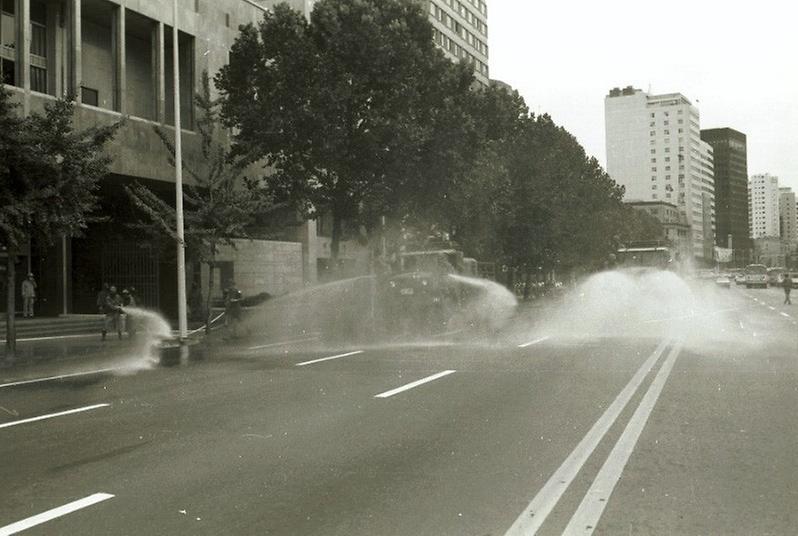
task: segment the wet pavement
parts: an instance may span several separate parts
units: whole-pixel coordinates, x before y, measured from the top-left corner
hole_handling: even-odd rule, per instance
[[[798,311],[782,304],[778,290],[702,289],[703,308],[686,317],[639,318],[640,325],[626,334],[544,332],[545,323],[490,344],[476,344],[460,334],[425,343],[338,347],[322,345],[312,334],[276,340],[217,341],[202,354],[170,367],[154,366],[123,370],[107,366],[127,343],[86,341],[74,348],[92,358],[70,361],[61,377],[55,364],[2,370],[0,386],[0,535],[21,527],[29,534],[515,535],[520,534],[793,534],[798,532],[798,412]],[[676,324],[685,337],[661,326]]]

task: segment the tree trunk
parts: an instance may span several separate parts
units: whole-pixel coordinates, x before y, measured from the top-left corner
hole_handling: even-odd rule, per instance
[[[16,291],[15,282],[15,272],[16,250],[10,246],[7,249],[7,290],[6,337],[6,349],[5,356],[7,361],[13,361],[16,356],[16,340],[15,317],[15,295]]]
[[[208,264],[209,270],[209,274],[208,291],[206,299],[206,320],[205,331],[206,335],[210,335],[211,331],[212,311],[211,304],[212,306],[212,292],[214,285],[214,271],[215,261],[211,260]]]
[[[341,219],[337,209],[333,208],[332,213],[332,228],[330,249],[331,255],[330,271],[333,273],[338,273],[338,262],[340,243],[342,232],[342,219]]]

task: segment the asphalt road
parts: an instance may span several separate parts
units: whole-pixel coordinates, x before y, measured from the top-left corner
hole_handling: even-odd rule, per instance
[[[424,344],[319,349],[307,341],[250,349],[258,344],[219,348],[201,361],[126,374],[105,370],[101,361],[63,372],[69,377],[46,379],[60,371],[26,370],[28,383],[8,377],[0,385],[0,534],[116,534],[425,535],[608,534],[798,534],[798,306],[783,305],[780,290],[715,289],[697,288],[698,301],[685,315],[641,316],[620,329],[556,329],[542,321],[485,345],[455,337]]]

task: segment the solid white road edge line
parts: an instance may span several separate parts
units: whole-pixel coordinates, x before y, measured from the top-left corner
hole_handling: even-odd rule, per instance
[[[25,519],[0,528],[0,536],[9,536],[20,532],[54,519],[109,499],[115,496],[107,493],[96,493],[89,496]]]
[[[537,532],[566,490],[635,393],[666,348],[669,340],[663,340],[641,366],[632,378],[587,433],[576,447],[549,479],[505,534],[505,536],[531,536]]]
[[[546,336],[518,345],[518,348],[525,348],[544,341],[549,339],[551,337],[547,336]]]
[[[384,392],[374,396],[376,398],[387,398],[408,390],[451,374],[457,371],[454,370],[446,370],[432,375],[410,383],[392,390]]]
[[[0,384],[0,388],[9,387],[56,380],[86,375],[99,374],[119,370],[119,367],[114,367],[82,372],[71,373],[54,376],[33,379],[16,381],[8,383]]]
[[[298,363],[294,366],[304,366],[326,361],[342,358],[363,353],[364,352],[361,350],[354,351],[331,356]]]
[[[0,424],[0,429],[9,427],[53,418],[96,409],[103,407],[108,407],[112,404],[106,403],[102,403],[93,405],[55,413],[9,422]]]
[[[310,338],[298,339],[281,342],[274,343],[250,347],[249,346],[248,350],[255,350],[294,344],[294,343],[307,342],[318,340],[318,337],[312,337]]]
[[[623,432],[589,489],[565,530],[563,534],[592,534],[635,447],[678,357],[681,350],[681,344],[677,344],[671,350]]]

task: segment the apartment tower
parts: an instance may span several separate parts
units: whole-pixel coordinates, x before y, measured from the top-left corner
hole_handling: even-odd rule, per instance
[[[481,85],[489,86],[487,4],[486,0],[425,0],[430,20],[434,28],[434,41],[453,62],[463,60],[473,65],[476,79]]]
[[[780,237],[779,210],[779,194],[778,177],[767,174],[756,174],[751,176],[748,184],[750,233],[751,239]]]

